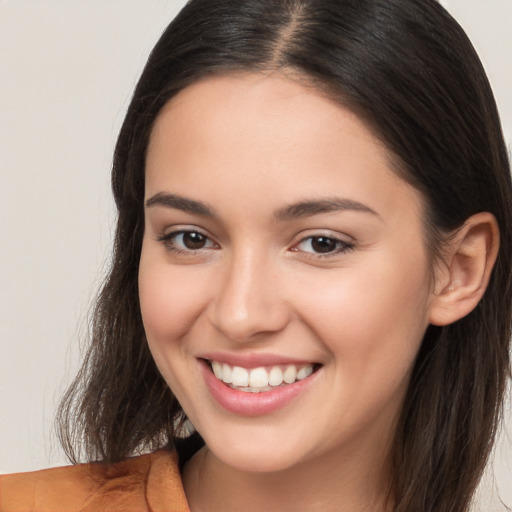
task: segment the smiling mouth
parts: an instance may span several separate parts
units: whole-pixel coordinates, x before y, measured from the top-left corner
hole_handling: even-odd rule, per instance
[[[277,365],[265,367],[259,367],[248,369],[238,366],[232,366],[226,363],[212,360],[206,360],[216,378],[224,383],[231,388],[239,391],[251,393],[263,393],[287,386],[299,381],[306,379],[319,369],[321,365],[314,363]]]

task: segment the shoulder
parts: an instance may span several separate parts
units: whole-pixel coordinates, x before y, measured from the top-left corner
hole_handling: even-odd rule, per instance
[[[156,512],[187,512],[188,510],[175,454],[162,450],[154,453],[131,458],[116,464],[109,465],[98,463],[76,465],[25,473],[0,476],[0,512],[47,512],[104,511],[109,510],[118,512],[127,511],[134,512],[150,510]]]

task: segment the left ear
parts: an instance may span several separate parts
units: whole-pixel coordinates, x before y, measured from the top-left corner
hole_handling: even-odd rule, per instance
[[[490,212],[482,212],[469,217],[461,228],[456,231],[447,246],[443,251],[443,261],[438,265],[434,290],[431,299],[429,320],[431,324],[441,326],[450,324],[465,316],[474,309],[482,297],[487,287],[493,267],[497,257],[499,246],[499,228],[495,217]]]

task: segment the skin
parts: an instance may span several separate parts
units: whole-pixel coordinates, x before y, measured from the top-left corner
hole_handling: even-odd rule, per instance
[[[390,158],[383,146],[354,114],[329,100],[315,90],[281,75],[241,74],[206,79],[184,89],[163,109],[154,126],[147,157],[145,227],[139,278],[141,309],[149,345],[160,371],[207,444],[185,468],[184,483],[192,511],[345,511],[380,510],[388,481],[386,457],[416,354],[431,316],[434,294],[430,259],[423,239],[421,194],[391,171]],[[212,397],[204,381],[197,357],[212,350],[237,354],[271,354],[314,362],[322,365],[303,394],[275,412],[248,418],[225,410]],[[276,219],[276,213],[295,203],[337,197],[363,205],[368,211],[350,208]],[[174,194],[208,205],[211,215],[183,210],[150,200],[159,194]],[[202,248],[190,250],[184,245],[180,230],[196,231],[207,237]],[[331,253],[318,254],[311,242],[322,236],[341,241]]]

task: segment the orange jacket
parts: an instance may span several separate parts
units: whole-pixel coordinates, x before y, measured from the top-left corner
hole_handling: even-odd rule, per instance
[[[0,476],[0,512],[168,512],[189,512],[178,466],[176,454],[161,450],[151,454],[134,457],[110,466],[98,463],[75,465],[32,472]]]

